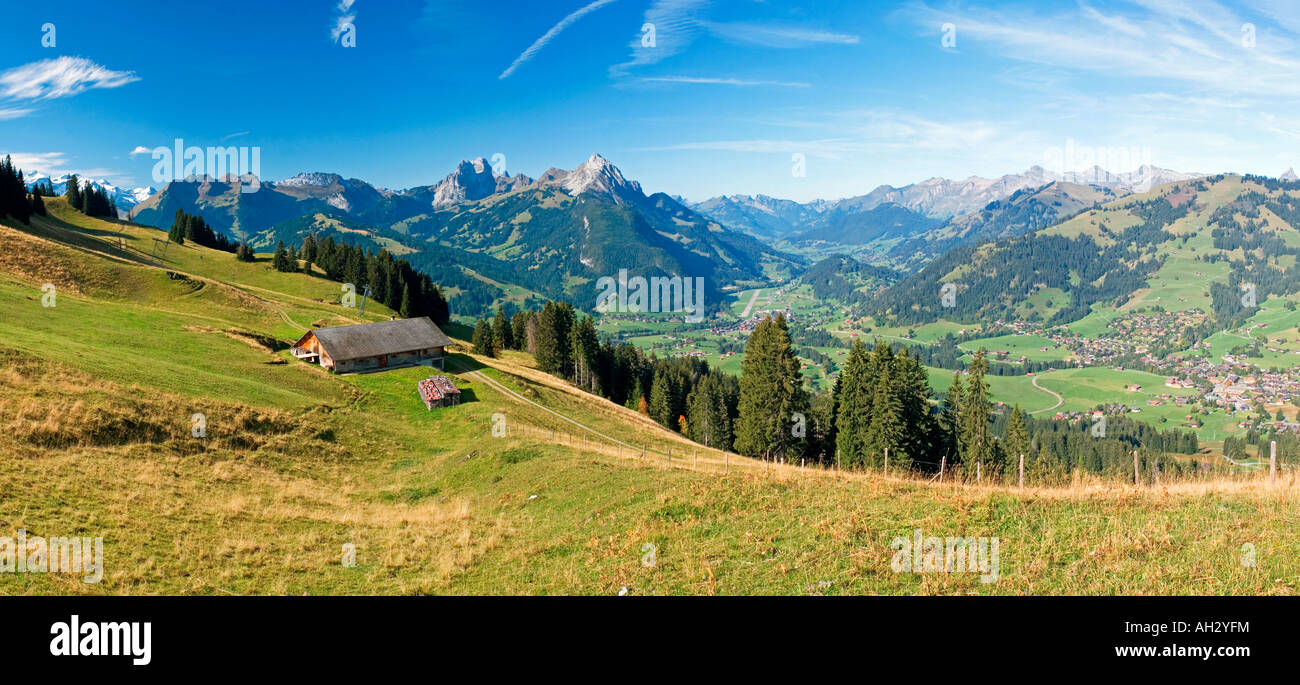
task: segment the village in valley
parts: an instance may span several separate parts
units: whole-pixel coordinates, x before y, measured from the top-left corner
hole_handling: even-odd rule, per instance
[[[1212,441],[1252,429],[1300,433],[1300,333],[1295,309],[1275,300],[1259,310],[1263,322],[1252,321],[1236,331],[1221,332],[1193,341],[1208,317],[1198,306],[1170,312],[1157,305],[1126,311],[1108,310],[1069,324],[1048,326],[1037,320],[994,321],[982,326],[940,322],[913,327],[879,327],[868,317],[855,316],[850,308],[816,300],[807,286],[794,280],[774,288],[739,291],[730,311],[696,326],[660,314],[640,313],[601,316],[600,332],[663,357],[700,357],[725,371],[738,374],[746,338],[763,317],[781,315],[789,321],[792,340],[801,357],[804,375],[814,387],[829,388],[853,341],[861,339],[870,346],[880,341],[916,349],[934,348],[950,338],[963,353],[962,366],[981,347],[991,363],[1005,370],[988,378],[998,412],[1017,405],[1038,418],[1075,422],[1091,421],[1097,413],[1123,413],[1164,428],[1176,427],[1197,432],[1202,439]],[[932,388],[937,396],[945,391],[954,369],[930,367]]]

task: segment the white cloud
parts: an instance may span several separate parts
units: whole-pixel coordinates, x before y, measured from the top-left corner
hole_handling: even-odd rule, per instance
[[[129,154],[130,157],[134,157],[138,155],[145,154],[152,154],[152,149],[144,146],[136,146]]]
[[[1105,15],[1085,6],[1081,14],[1072,11],[1052,15],[1026,10],[960,12],[953,10],[940,11],[923,4],[913,4],[900,12],[922,29],[933,32],[944,22],[952,22],[964,41],[994,50],[1002,56],[1031,63],[1100,74],[1107,79],[1120,75],[1175,83],[1219,94],[1227,93],[1264,98],[1300,97],[1300,81],[1294,77],[1300,68],[1295,42],[1279,35],[1261,36],[1254,47],[1243,46],[1240,28],[1246,21],[1229,9],[1209,0],[1134,0],[1141,9],[1129,16]]]
[[[710,0],[655,0],[644,16],[644,22],[655,26],[655,45],[642,45],[642,35],[639,31],[631,43],[632,53],[628,61],[614,65],[609,70],[612,77],[626,76],[630,70],[657,63],[681,52],[698,39],[702,33],[730,42],[768,48],[791,48],[827,44],[850,45],[860,43],[860,38],[854,35],[807,27],[773,23],[715,22],[704,17],[711,5]]]
[[[595,1],[571,13],[565,17],[521,53],[512,63],[498,78],[503,79],[507,78],[521,65],[531,59],[539,52],[553,39],[569,26],[576,22],[584,16],[616,0],[595,0]]]
[[[114,71],[83,58],[65,56],[32,63],[10,69],[0,74],[0,94],[7,98],[29,100],[40,100],[69,97],[93,88],[116,88],[138,80],[134,72]]]
[[[332,40],[337,43],[341,35],[356,18],[356,14],[351,10],[356,0],[341,0],[336,7],[335,23],[330,32]]]
[[[859,36],[806,28],[780,25],[768,25],[748,23],[719,23],[707,22],[702,24],[714,35],[729,41],[773,48],[799,47],[811,44],[856,44],[860,42]]]
[[[0,108],[0,121],[5,120],[18,118],[27,115],[33,111],[32,109],[20,108]]]
[[[1022,149],[1026,143],[1017,136],[1008,134],[1004,127],[981,121],[939,122],[908,114],[885,110],[860,110],[819,115],[817,119],[789,121],[781,125],[794,128],[821,128],[837,133],[831,136],[802,139],[760,138],[754,139],[695,141],[643,148],[656,151],[681,150],[769,153],[802,153],[812,157],[836,159],[890,150],[934,151],[944,153],[977,150],[986,151],[995,146],[1011,149]]]

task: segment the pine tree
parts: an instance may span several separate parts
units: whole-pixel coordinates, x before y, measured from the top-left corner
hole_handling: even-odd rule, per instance
[[[513,328],[511,324],[511,320],[505,314],[504,307],[499,306],[496,317],[493,323],[493,331],[495,342],[498,348],[502,350],[511,349],[515,347],[514,343]]]
[[[413,305],[411,288],[408,284],[403,290],[402,297],[399,309],[399,316],[404,319],[412,318],[413,314]]]
[[[956,371],[953,376],[953,380],[942,403],[938,423],[940,434],[940,440],[937,446],[940,457],[946,456],[949,463],[958,463],[958,453],[959,437],[961,429],[961,411],[963,387],[960,371]]]
[[[65,196],[70,206],[79,211],[83,209],[81,190],[79,184],[78,176],[74,174],[68,178],[65,190]]]
[[[602,394],[602,387],[600,381],[600,348],[599,341],[592,317],[588,316],[572,328],[571,337],[572,356],[574,368],[573,379],[575,384],[586,391],[595,394]],[[502,323],[503,329],[508,331],[509,327],[504,325],[504,314],[500,313],[497,320]]]
[[[666,373],[656,372],[652,381],[649,403],[649,414],[651,418],[662,425],[672,428],[672,416],[670,379]]]
[[[889,451],[891,465],[905,466],[910,464],[910,458],[900,450],[904,433],[903,408],[894,385],[894,371],[892,361],[884,363],[877,377],[872,406],[872,417],[865,436],[864,443],[869,465],[878,468],[884,466],[885,450]]]
[[[40,193],[33,193],[31,200],[32,213],[41,216],[47,216],[47,211],[44,202]]]
[[[484,356],[491,357],[495,356],[491,330],[490,326],[484,318],[480,317],[477,321],[473,334],[472,339],[473,352]]]
[[[278,242],[273,255],[272,265],[275,270],[279,272],[288,272],[292,270],[286,249],[283,240]]]
[[[1017,404],[1008,419],[1002,442],[1006,455],[1008,467],[1013,464],[1018,473],[1020,455],[1025,455],[1027,459],[1036,456],[1031,452],[1030,440],[1026,426],[1025,416]]]
[[[573,307],[566,303],[547,302],[544,306],[538,321],[535,347],[537,364],[540,370],[562,377],[569,377],[572,372],[572,361],[570,333],[573,323]]]
[[[769,456],[773,458],[796,459],[804,453],[807,444],[806,437],[796,435],[792,429],[798,415],[807,416],[808,402],[802,383],[799,360],[792,348],[784,315],[779,314],[775,319],[768,317],[758,324],[747,342],[742,368],[737,420],[735,426],[735,450],[750,456]]]
[[[871,417],[872,396],[867,377],[868,354],[861,339],[855,340],[837,381],[839,388],[836,417],[836,446],[842,466],[851,468],[866,464],[866,453],[863,442]]]
[[[988,399],[989,386],[984,379],[989,366],[985,357],[985,351],[981,348],[975,355],[969,367],[969,377],[967,386],[963,393],[961,423],[960,446],[961,460],[969,477],[973,479],[978,469],[983,470],[994,466],[994,452],[989,427],[991,408]]]

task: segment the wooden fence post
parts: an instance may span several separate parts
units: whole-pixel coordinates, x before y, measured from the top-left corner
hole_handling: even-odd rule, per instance
[[[1277,474],[1276,469],[1277,449],[1277,445],[1276,441],[1270,441],[1270,468],[1269,470],[1271,483],[1276,483],[1276,478]]]
[[[977,461],[977,484],[982,483],[982,462]]]
[[[941,468],[939,476],[939,482],[942,483],[943,481],[946,464],[946,453],[941,459]]]
[[[1024,484],[1024,463],[1025,457],[1023,453],[1019,457],[1019,488],[1023,490]]]
[[[1136,488],[1140,486],[1139,473],[1139,465],[1138,452],[1135,450],[1133,454],[1134,484]]]
[[[889,449],[886,447],[884,450],[884,476],[886,477],[888,476],[889,458]]]
[[[729,452],[724,452],[724,473],[729,473]]]
[[[837,446],[836,455],[836,467],[837,475],[840,470],[840,451]]]
[[[698,449],[693,449],[693,456],[692,469],[696,468],[698,464]]]

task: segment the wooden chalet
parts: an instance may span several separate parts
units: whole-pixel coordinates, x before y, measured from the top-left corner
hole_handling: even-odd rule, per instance
[[[428,317],[310,330],[290,350],[296,358],[311,363],[318,363],[324,368],[337,373],[364,372],[404,366],[435,365],[443,369],[447,347],[453,343]]]

